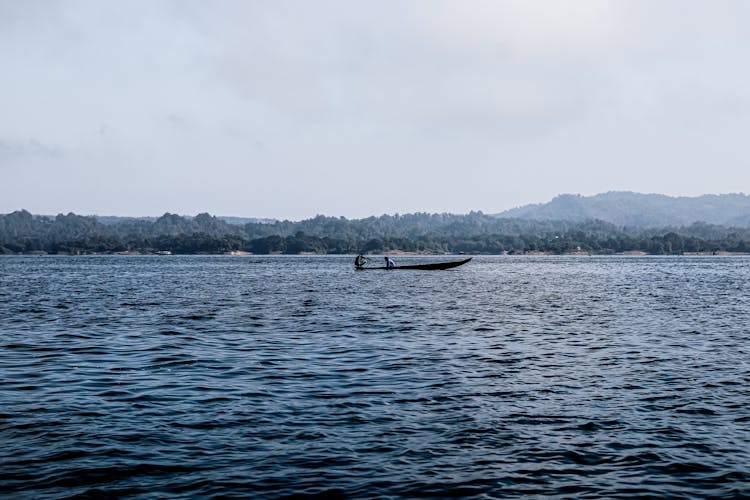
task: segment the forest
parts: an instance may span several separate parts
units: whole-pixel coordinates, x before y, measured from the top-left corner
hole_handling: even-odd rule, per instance
[[[54,216],[35,216],[24,209],[0,216],[0,254],[47,253],[56,254],[135,253],[218,254],[233,252],[297,254],[304,253],[327,254],[379,254],[398,251],[431,254],[522,254],[539,252],[554,254],[578,253],[609,254],[640,252],[655,255],[728,252],[750,253],[750,229],[696,222],[688,226],[656,228],[623,227],[599,220],[574,221],[534,220],[501,217],[474,212],[465,215],[420,213],[351,219],[322,216],[300,221],[254,222],[235,224],[205,213],[192,217],[167,213],[158,218],[144,219],[122,217],[104,221],[94,216],[82,216],[71,213]]]

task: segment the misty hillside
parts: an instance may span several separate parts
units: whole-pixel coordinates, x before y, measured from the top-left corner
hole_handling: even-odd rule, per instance
[[[120,224],[121,223],[142,221],[155,222],[159,217],[135,217],[113,216],[103,216],[95,215],[94,217],[99,222],[106,225]],[[249,223],[272,223],[276,221],[272,219],[266,219],[246,217],[226,216],[217,216],[217,218],[224,221],[229,224],[238,225],[243,225]],[[190,220],[192,217],[188,215],[182,217]],[[53,217],[51,216],[35,216],[38,217]]]
[[[702,222],[739,227],[750,227],[750,196],[743,194],[705,195],[697,197],[673,197],[656,194],[642,194],[630,192],[610,192],[591,196],[563,194],[544,204],[533,204],[520,207],[497,214],[498,217],[534,220],[561,220],[574,222],[592,219],[597,219],[621,226],[647,228],[675,226],[686,226],[696,222]]]
[[[243,252],[258,254],[281,253],[353,254],[358,253],[381,254],[396,251],[425,253],[518,254],[533,252],[560,254],[571,252],[598,254],[641,252],[658,255],[727,252],[750,254],[750,228],[729,228],[715,224],[697,223],[688,226],[656,229],[652,228],[620,227],[601,220],[572,221],[499,218],[478,212],[462,215],[421,213],[350,220],[340,217],[319,216],[298,222],[280,221],[261,223],[231,224],[207,213],[186,217],[167,213],[153,220],[130,218],[104,223],[92,216],[82,216],[71,213],[54,217],[34,216],[25,209],[0,215],[0,254],[48,253],[74,255],[92,253],[177,253],[181,254]]]

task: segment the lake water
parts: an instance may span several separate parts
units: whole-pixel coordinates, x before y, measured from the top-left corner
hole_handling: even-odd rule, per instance
[[[477,257],[465,266],[447,271],[354,271],[350,256],[119,256],[0,256],[0,495],[8,498],[121,497],[146,498],[276,498],[290,495],[340,497],[575,497],[588,498],[687,497],[748,498],[750,489],[750,258],[734,257]],[[398,257],[396,263],[444,260],[438,257]]]

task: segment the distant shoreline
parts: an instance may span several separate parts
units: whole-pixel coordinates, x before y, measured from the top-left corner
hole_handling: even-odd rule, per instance
[[[480,256],[512,257],[523,256],[546,257],[640,257],[737,257],[750,256],[749,252],[730,252],[726,251],[708,252],[686,252],[678,254],[651,254],[640,251],[632,251],[616,253],[602,253],[579,251],[561,253],[534,251],[519,253],[444,253],[397,251],[389,251],[387,252],[368,253],[362,254],[368,256],[390,256],[394,257],[405,256],[469,256],[473,257]],[[275,252],[267,253],[257,253],[241,251],[237,251],[214,253],[184,253],[164,251],[160,252],[144,251],[96,252],[81,252],[77,253],[63,252],[51,253],[43,251],[32,251],[30,252],[8,253],[0,253],[0,257],[7,256],[66,256],[70,257],[87,256],[191,256],[306,256],[354,256],[358,253],[320,253],[310,252],[288,253]]]
[[[127,221],[104,225],[94,218],[71,214],[48,218],[36,218],[24,210],[0,216],[0,254],[158,254],[257,255],[280,254],[297,255],[348,254],[395,255],[444,255],[448,254],[487,255],[723,255],[750,253],[750,228],[729,228],[701,223],[679,228],[641,229],[619,227],[599,220],[590,220],[578,223],[497,218],[480,213],[458,216],[447,214],[416,214],[395,217],[385,216],[354,221],[321,216],[297,223],[279,222],[272,224],[247,223],[243,226],[233,225],[206,213],[190,218],[167,214],[153,221]]]

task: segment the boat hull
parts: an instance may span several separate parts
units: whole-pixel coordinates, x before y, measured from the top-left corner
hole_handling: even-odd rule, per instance
[[[397,266],[389,269],[383,266],[379,267],[360,267],[355,270],[442,270],[454,268],[462,265],[470,261],[472,259],[470,258],[461,261],[445,262],[424,264],[410,265]]]

